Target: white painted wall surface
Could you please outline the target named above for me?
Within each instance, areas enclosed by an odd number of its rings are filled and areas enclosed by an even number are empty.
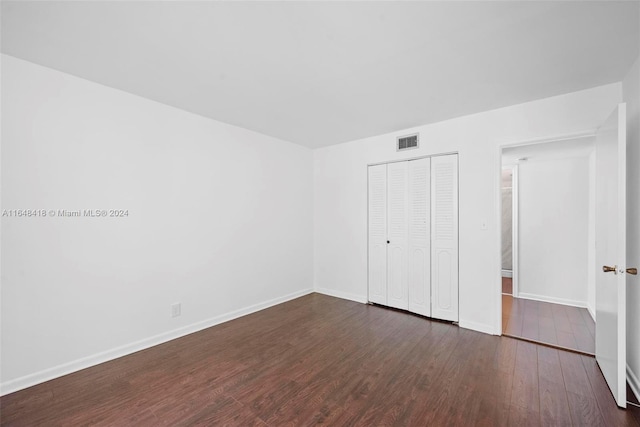
[[[502,259],[501,264],[503,273],[507,272],[511,273],[513,269],[513,235],[513,191],[511,186],[505,187],[503,183],[501,190],[501,207],[502,211],[501,216],[501,229],[502,236],[501,240],[502,254]],[[503,276],[507,278],[512,276]]]
[[[589,156],[540,160],[532,159],[519,164],[519,228],[519,297],[583,307],[587,306],[588,286],[588,230],[589,208]]]
[[[640,268],[640,56],[623,81],[623,94],[624,100],[627,104],[627,257],[626,266]],[[640,276],[626,275],[627,291],[627,357],[628,379],[636,395],[640,398]]]
[[[500,146],[523,141],[593,130],[603,122],[621,99],[621,84],[617,83],[565,95],[463,117],[442,122],[314,150],[314,282],[317,291],[365,302],[367,293],[367,164],[448,152],[459,152],[459,236],[460,326],[496,334],[501,333],[500,314],[500,203]],[[420,131],[420,148],[401,153],[395,151],[395,137]],[[484,231],[480,225],[486,221],[488,228]]]
[[[594,321],[596,320],[596,310],[595,306],[596,290],[596,271],[598,267],[596,263],[595,246],[595,237],[596,193],[596,159],[594,150],[589,156],[589,199],[588,214],[587,259],[587,308]]]
[[[2,67],[2,209],[129,209],[128,218],[2,218],[2,305],[1,380],[4,393],[127,353],[311,291],[312,287],[312,150],[215,121],[4,55]],[[170,305],[181,301],[183,315],[172,319]]]

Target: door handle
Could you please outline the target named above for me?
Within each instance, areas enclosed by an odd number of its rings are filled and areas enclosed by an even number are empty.
[[[608,266],[602,266],[603,272],[614,272],[614,274],[618,274],[618,270],[617,266],[612,266],[614,267]],[[635,275],[639,274],[637,268],[627,268],[626,271],[627,274]],[[624,272],[622,271],[624,270],[620,269],[620,273]]]

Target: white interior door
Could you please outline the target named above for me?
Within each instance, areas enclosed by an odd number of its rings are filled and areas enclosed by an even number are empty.
[[[387,165],[369,166],[368,171],[368,249],[368,300],[374,303],[386,305],[387,301]]]
[[[435,156],[431,160],[431,242],[431,267],[432,317],[452,321],[458,321],[458,170],[458,155]]]
[[[626,104],[620,104],[599,130],[596,137],[596,264],[598,268],[596,278],[596,359],[619,407],[626,407],[626,301],[624,264],[626,259],[626,127]]]
[[[408,238],[408,162],[403,162],[391,163],[387,165],[387,211],[388,225],[387,238],[388,242],[387,249],[387,306],[408,310],[408,258],[407,254]]]
[[[408,246],[408,293],[409,311],[426,316],[431,316],[431,305],[430,238],[430,158],[408,161],[409,199],[409,223]]]

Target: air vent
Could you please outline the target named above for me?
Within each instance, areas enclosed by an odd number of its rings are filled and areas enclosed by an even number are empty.
[[[409,135],[397,138],[397,151],[401,151],[409,149],[414,149],[419,147],[419,141],[418,134]]]

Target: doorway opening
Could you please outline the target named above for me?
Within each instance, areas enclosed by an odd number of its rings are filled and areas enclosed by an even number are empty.
[[[501,230],[502,234],[501,239],[501,268],[502,294],[513,296],[514,292],[513,274],[514,258],[518,254],[513,252],[513,246],[517,244],[517,222],[514,224],[514,213],[517,218],[517,193],[513,192],[514,184],[517,189],[517,165],[503,165],[501,179]]]
[[[507,146],[502,148],[501,210],[502,248],[502,334],[593,355],[595,348],[595,136],[588,135],[521,145]]]

